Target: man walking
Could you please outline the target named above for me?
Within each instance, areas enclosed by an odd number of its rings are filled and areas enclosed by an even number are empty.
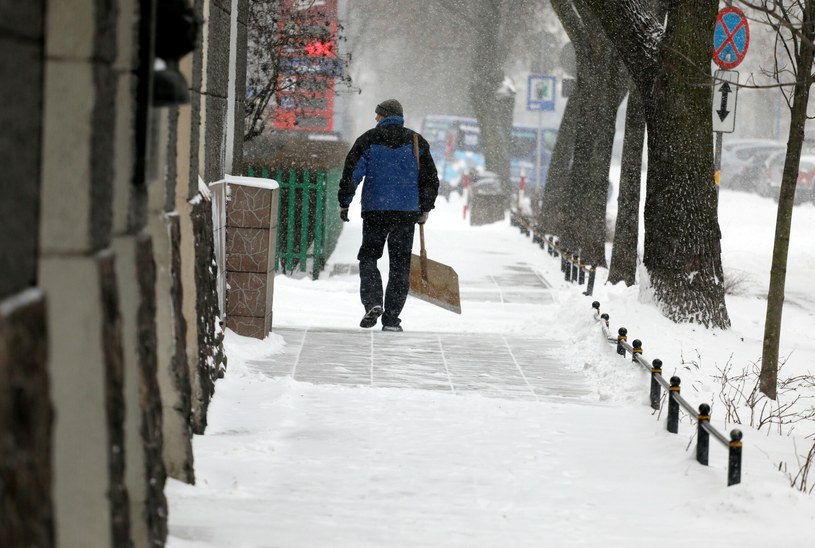
[[[426,140],[417,133],[404,127],[403,109],[400,103],[393,98],[378,104],[375,110],[377,125],[357,139],[346,158],[338,195],[341,219],[348,222],[348,210],[358,186],[364,179],[361,198],[361,207],[363,222],[363,240],[358,254],[360,277],[360,297],[365,310],[360,326],[366,328],[373,327],[382,315],[382,331],[402,331],[400,315],[408,295],[410,263],[415,223],[424,224],[437,196],[439,183],[436,169]],[[386,241],[388,246],[390,272],[383,304],[383,285],[377,262],[382,256]]]

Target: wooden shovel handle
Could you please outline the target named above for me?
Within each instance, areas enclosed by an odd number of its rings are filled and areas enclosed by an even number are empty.
[[[425,243],[424,228],[424,224],[419,224],[420,238],[420,255],[423,260],[425,260],[427,256],[426,251]]]
[[[427,268],[426,264],[427,256],[425,247],[424,224],[419,224],[420,238],[420,259],[422,278],[426,280],[427,278]],[[421,170],[420,164],[419,141],[419,135],[416,133],[413,134],[413,143],[414,153],[417,164],[417,176]]]
[[[426,280],[427,278],[427,264],[426,266],[427,257],[425,245],[424,224],[419,224],[420,240],[420,261],[422,278]]]

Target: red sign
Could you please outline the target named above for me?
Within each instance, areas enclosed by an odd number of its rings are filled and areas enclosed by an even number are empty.
[[[749,28],[746,16],[740,9],[731,6],[723,9],[718,13],[714,29],[713,59],[716,64],[726,70],[734,68],[744,60],[749,44]]]
[[[277,105],[274,111],[274,129],[328,133],[333,130],[334,98],[335,77],[341,65],[337,57],[337,47],[335,39],[337,32],[337,0],[281,0],[285,12],[293,16],[293,20],[280,20],[279,33],[286,33],[292,25],[304,30],[305,42],[300,41],[281,52]]]
[[[327,41],[313,40],[307,44],[305,49],[308,56],[313,57],[336,57],[334,50],[335,43],[331,40]]]

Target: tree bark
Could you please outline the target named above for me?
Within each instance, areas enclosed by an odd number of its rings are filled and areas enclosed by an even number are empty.
[[[566,210],[566,215],[560,219],[558,234],[564,247],[580,254],[582,261],[599,266],[606,266],[605,250],[606,228],[605,218],[608,189],[608,175],[615,128],[616,112],[622,97],[622,65],[610,42],[600,33],[589,31],[600,26],[583,0],[554,0],[552,4],[574,45],[577,69],[577,90],[570,102],[576,101],[577,112],[571,170],[565,193],[558,192],[563,199],[557,204],[548,204],[547,211],[557,207]],[[552,200],[554,193],[544,194],[544,200]]]
[[[581,47],[576,49],[578,60],[578,87],[584,81],[589,91],[583,104],[582,124],[578,131],[572,178],[571,208],[575,213],[572,229],[573,240],[583,262],[597,266],[606,267],[606,214],[609,185],[608,179],[616,124],[616,115],[626,89],[626,72],[612,44],[602,32],[591,32],[602,27],[583,0],[572,0],[584,26],[583,37],[588,41]]]
[[[720,240],[713,175],[710,75],[710,47],[718,2],[714,0],[678,0],[670,4],[665,28],[647,3],[628,0],[586,0],[598,16],[607,35],[614,44],[636,82],[643,104],[648,132],[648,150],[649,156],[645,214],[645,248],[644,259],[655,301],[664,315],[675,322],[690,322],[723,329],[730,326],[724,295]]]
[[[632,80],[629,86],[630,91],[626,113],[624,142],[622,151],[621,170],[618,193],[618,207],[610,266],[607,281],[613,284],[623,281],[629,287],[635,284],[636,280],[639,226],[639,214],[642,162],[645,132],[645,121],[642,110],[641,100]]]
[[[503,2],[486,2],[484,8],[487,14],[479,18],[475,30],[475,44],[473,68],[473,78],[470,88],[470,101],[480,125],[482,150],[484,155],[486,169],[495,173],[501,181],[507,207],[511,191],[510,176],[510,144],[512,120],[512,108],[507,112],[505,101],[511,101],[514,106],[514,97],[502,97],[497,94],[504,80],[503,64],[506,60],[507,47],[502,47],[501,38],[501,27],[504,17]]]
[[[549,234],[558,235],[562,234],[568,218],[569,212],[565,205],[567,201],[571,176],[571,168],[580,112],[581,92],[577,87],[567,103],[559,129],[556,143],[553,152],[543,192],[541,211],[537,220],[538,228]]]
[[[801,40],[796,57],[796,72],[797,78],[792,105],[790,127],[778,205],[775,236],[770,277],[762,354],[762,364],[759,379],[759,389],[769,398],[775,400],[777,396],[777,381],[780,334],[785,293],[785,282],[793,208],[806,120],[808,99],[812,81],[813,49],[807,45],[807,40]],[[815,29],[812,24],[815,19],[815,8],[811,0],[807,0],[802,19],[807,22],[801,30],[810,43],[815,39]]]

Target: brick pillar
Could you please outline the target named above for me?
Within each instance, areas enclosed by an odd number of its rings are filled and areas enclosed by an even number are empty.
[[[226,210],[226,272],[228,289],[226,296],[226,326],[241,335],[263,339],[271,331],[275,252],[277,233],[278,185],[273,180],[242,177],[226,178],[230,195]]]

